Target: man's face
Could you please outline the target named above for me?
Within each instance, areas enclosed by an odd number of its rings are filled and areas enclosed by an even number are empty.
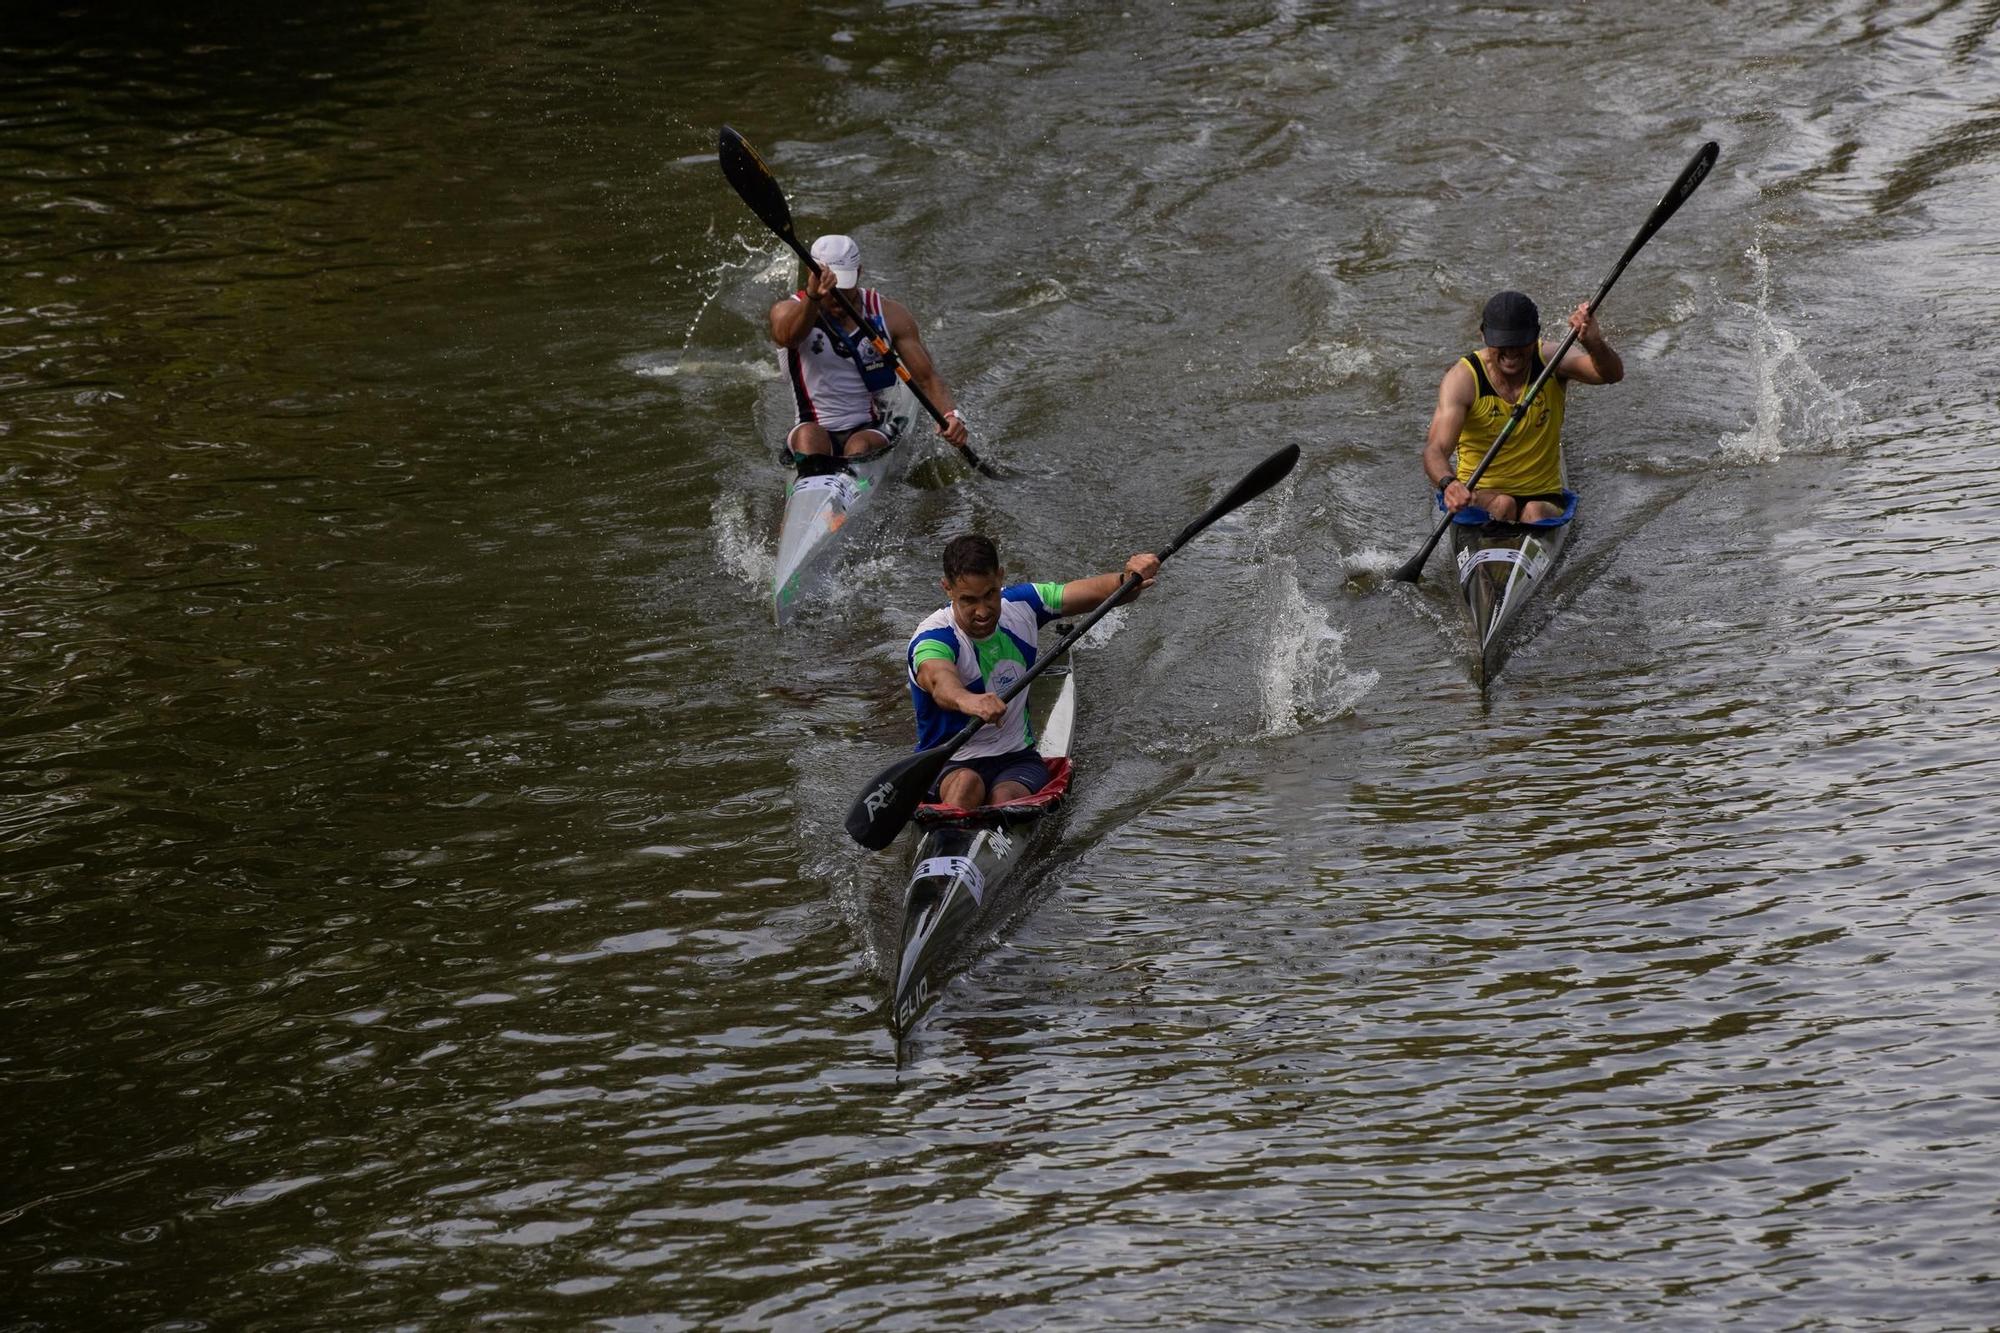
[[[941,581],[959,627],[974,639],[983,639],[991,635],[997,627],[1001,608],[1004,570],[983,574],[962,574],[954,579]]]
[[[1502,347],[1498,346],[1491,348],[1497,368],[1510,379],[1518,377],[1524,373],[1530,363],[1530,355],[1534,345],[1530,343],[1514,346]]]

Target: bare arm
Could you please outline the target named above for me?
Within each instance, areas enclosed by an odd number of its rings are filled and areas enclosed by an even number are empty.
[[[831,295],[837,283],[831,273],[823,268],[818,273],[808,275],[805,289],[807,300],[788,297],[772,306],[769,316],[771,337],[778,346],[789,348],[796,347],[826,312],[837,310],[837,299]]]
[[[1569,326],[1578,333],[1576,342],[1557,367],[1557,373],[1567,380],[1594,385],[1614,384],[1622,380],[1624,373],[1622,359],[1605,337],[1586,301],[1579,305],[1569,318]]]
[[[915,384],[946,418],[946,424],[937,432],[955,446],[964,445],[969,437],[964,421],[956,415],[955,400],[936,369],[913,316],[901,303],[885,297],[882,302],[884,319],[895,349]]]
[[[955,664],[941,658],[932,658],[923,662],[917,669],[917,683],[943,708],[980,719],[990,724],[999,722],[1005,716],[1005,706],[995,694],[975,693],[966,689],[959,677]]]
[[[1121,570],[1067,583],[1063,586],[1060,612],[1065,615],[1086,613],[1094,610],[1117,592],[1127,575],[1136,574],[1141,581],[1128,600],[1134,600],[1155,582],[1160,564],[1157,557],[1148,552],[1133,555]]]
[[[1470,369],[1462,361],[1454,363],[1441,380],[1437,402],[1427,434],[1422,459],[1422,464],[1427,483],[1435,488],[1440,478],[1453,478],[1445,488],[1445,500],[1448,511],[1456,512],[1470,502],[1470,492],[1456,480],[1456,453],[1459,437],[1476,395],[1476,386]]]

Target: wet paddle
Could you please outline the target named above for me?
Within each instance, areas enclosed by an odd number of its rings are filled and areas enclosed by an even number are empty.
[[[873,851],[886,848],[906,824],[952,756],[985,724],[974,718],[949,741],[896,762],[872,778],[846,815],[845,829],[854,840]],[[1156,554],[1162,563],[1211,524],[1268,490],[1292,471],[1299,458],[1299,446],[1288,445],[1268,457]],[[1138,586],[1137,576],[1128,574],[1116,591],[1035,662],[1025,675],[999,696],[1003,703],[1012,700]]]
[[[1593,313],[1636,254],[1672,216],[1708,175],[1720,150],[1716,142],[1710,140],[1697,151],[1646,220],[1618,262],[1590,302],[1589,310]],[[1530,404],[1576,340],[1578,332],[1572,327],[1559,349],[1527,389],[1465,485],[1472,490],[1525,415]],[[1447,512],[1420,551],[1394,573],[1395,581],[1418,582],[1425,564],[1454,517]]]
[[[822,269],[797,238],[786,195],[758,154],[734,128],[724,125],[720,130],[718,156],[722,172],[752,211],[799,256],[813,274],[818,275]],[[846,290],[836,288],[834,294],[849,318],[853,320],[941,429],[946,424],[943,414],[919,388],[889,342],[862,318]],[[969,444],[956,446],[973,467],[987,477],[1001,477],[1001,472],[979,456]]]

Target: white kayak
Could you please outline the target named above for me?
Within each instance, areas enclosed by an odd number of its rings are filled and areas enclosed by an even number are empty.
[[[916,415],[916,401],[900,383],[876,396],[888,445],[867,455],[844,460],[839,470],[813,476],[788,478],[773,575],[773,605],[776,623],[784,626],[809,604],[830,571],[831,559],[848,524],[873,500],[909,448],[903,442]]]

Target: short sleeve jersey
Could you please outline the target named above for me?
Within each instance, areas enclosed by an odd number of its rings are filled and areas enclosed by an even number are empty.
[[[966,725],[967,716],[941,707],[916,681],[920,665],[932,659],[954,662],[962,685],[969,691],[1000,694],[1023,677],[1036,660],[1039,627],[1061,616],[1062,583],[1022,583],[1003,588],[999,624],[989,637],[976,641],[959,628],[949,605],[924,619],[911,639],[907,653],[908,677],[916,718],[918,751],[946,742]],[[1027,714],[1028,692],[1023,691],[1009,702],[1003,722],[981,728],[954,756],[960,760],[1006,754],[1031,747],[1035,741]]]

